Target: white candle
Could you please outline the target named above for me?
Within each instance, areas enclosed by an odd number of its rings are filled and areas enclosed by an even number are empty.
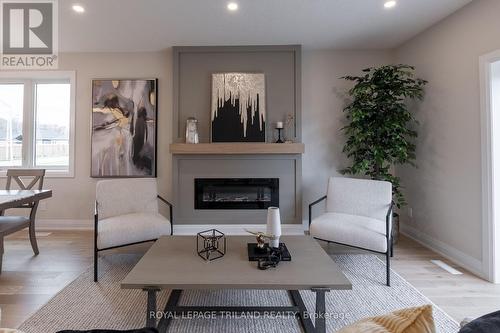
[[[283,129],[283,123],[284,122],[280,121],[276,123],[276,128],[279,129]]]

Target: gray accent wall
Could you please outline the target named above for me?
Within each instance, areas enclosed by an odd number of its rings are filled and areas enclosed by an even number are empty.
[[[229,72],[247,72],[264,73],[266,82],[266,103],[267,115],[266,124],[267,142],[276,142],[277,135],[274,125],[277,121],[284,121],[289,113],[295,117],[295,122],[291,129],[286,131],[287,138],[297,142],[301,141],[301,97],[301,74],[301,47],[296,45],[286,46],[235,46],[213,47],[173,47],[174,71],[174,84],[173,101],[174,117],[173,142],[180,142],[184,141],[186,118],[191,117],[198,118],[200,142],[209,142],[210,134],[211,78],[212,73]]]
[[[183,155],[174,159],[174,169],[177,173],[173,178],[177,179],[178,197],[176,208],[176,223],[181,224],[262,224],[266,222],[267,210],[194,210],[194,178],[279,178],[279,188],[280,210],[282,223],[293,224],[301,221],[299,192],[301,179],[296,176],[300,171],[300,160],[292,156],[278,156],[274,157],[254,155],[242,156],[224,156],[220,155],[206,156],[189,156]]]
[[[209,142],[210,134],[211,78],[212,73],[228,72],[256,72],[265,74],[266,86],[266,107],[267,111],[266,128],[267,142],[276,142],[277,135],[274,125],[277,121],[285,121],[288,114],[294,115],[294,122],[285,133],[286,138],[299,143],[301,138],[301,47],[296,45],[286,46],[233,46],[211,47],[173,47],[173,142],[184,142],[185,122],[188,117],[197,117],[200,142]],[[283,223],[292,224],[302,224],[302,197],[301,193],[302,167],[302,156],[298,154],[274,154],[267,155],[173,155],[172,175],[174,200],[176,207],[174,211],[176,224],[265,224],[267,210],[206,210],[194,209],[194,178],[279,178],[279,204]]]

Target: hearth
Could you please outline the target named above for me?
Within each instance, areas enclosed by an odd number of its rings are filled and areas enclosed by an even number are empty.
[[[279,206],[279,178],[195,178],[195,209],[266,209],[272,206]]]

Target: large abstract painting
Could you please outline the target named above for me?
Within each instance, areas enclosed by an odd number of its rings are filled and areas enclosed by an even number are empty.
[[[92,137],[91,148],[92,152],[91,177],[156,177],[156,164],[157,90],[157,80],[92,80]]]
[[[212,75],[212,95],[211,118],[211,142],[266,142],[266,137],[265,125],[266,119],[265,86],[265,78],[263,73],[216,73]]]

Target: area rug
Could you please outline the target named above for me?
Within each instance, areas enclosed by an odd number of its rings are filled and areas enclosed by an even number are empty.
[[[120,282],[140,258],[136,255],[114,254],[103,257],[100,264],[101,275],[99,283],[94,283],[92,279],[92,266],[20,326],[20,330],[29,333],[50,333],[65,329],[92,329],[96,328],[119,329],[139,328],[145,325],[146,294],[140,291],[120,289]],[[385,287],[385,264],[374,255],[338,255],[332,257],[352,283],[354,289],[347,291],[332,291],[327,294],[326,302],[327,314],[327,332],[333,332],[364,317],[379,315],[398,309],[432,303],[399,275],[392,273],[392,287]],[[260,316],[236,316],[231,318],[183,318],[174,320],[169,328],[169,332],[229,332],[233,333],[268,332],[302,332],[296,319],[292,317],[277,316],[264,318]],[[287,293],[282,291],[261,291],[235,290],[219,291],[204,290],[200,291],[185,291],[179,304],[214,305],[261,305],[266,306],[290,304]],[[457,333],[459,328],[458,324],[439,308],[434,305],[433,312],[438,333]],[[314,293],[307,291],[300,291],[309,312],[314,310]],[[170,291],[165,291],[158,295],[158,307],[163,308]]]

